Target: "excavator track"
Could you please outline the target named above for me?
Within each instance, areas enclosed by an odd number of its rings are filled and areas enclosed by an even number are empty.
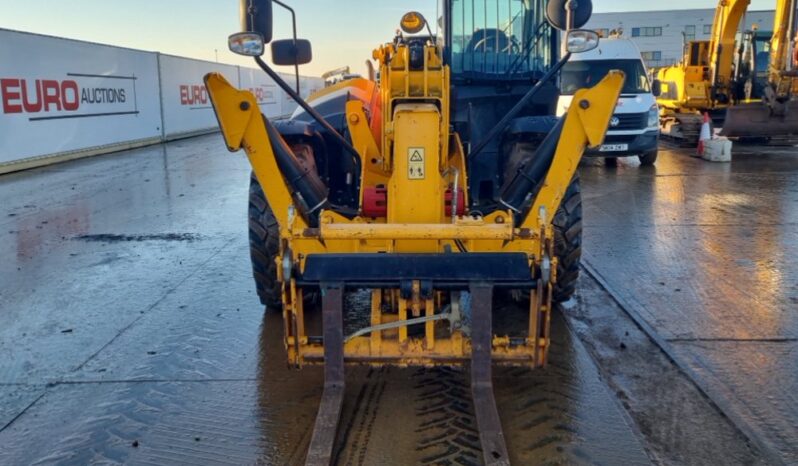
[[[681,113],[672,114],[662,118],[661,123],[661,136],[676,142],[682,147],[696,147],[699,140],[703,117],[697,114]],[[798,145],[798,135],[787,131],[777,132],[770,136],[764,131],[753,131],[747,130],[743,132],[738,131],[733,128],[728,128],[729,118],[724,121],[721,135],[726,136],[740,144],[750,144],[772,146],[793,146]],[[732,107],[728,111],[736,111],[738,107]],[[739,124],[733,120],[734,125],[739,128]]]
[[[698,142],[703,121],[702,116],[695,114],[680,113],[676,114],[670,114],[662,118],[660,123],[662,136],[677,142],[683,147],[695,147]]]

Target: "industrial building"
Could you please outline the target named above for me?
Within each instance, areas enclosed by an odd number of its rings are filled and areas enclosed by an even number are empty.
[[[606,37],[611,31],[621,29],[624,37],[634,39],[641,51],[649,67],[668,66],[681,60],[684,41],[709,39],[711,32],[715,9],[685,9],[678,10],[619,12],[595,13],[585,27],[598,31]],[[775,12],[771,10],[749,11],[743,21],[745,30],[751,29],[754,24],[765,30],[771,30]]]

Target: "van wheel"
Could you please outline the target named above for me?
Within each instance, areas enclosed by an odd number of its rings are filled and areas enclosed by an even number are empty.
[[[642,166],[650,166],[654,165],[656,161],[658,156],[658,150],[654,150],[641,155],[639,155],[638,158]]]
[[[275,259],[279,253],[279,227],[260,185],[253,172],[250,179],[248,217],[250,254],[254,279],[258,296],[262,304],[267,307],[267,311],[280,312],[282,308],[282,294],[281,285],[278,281]]]

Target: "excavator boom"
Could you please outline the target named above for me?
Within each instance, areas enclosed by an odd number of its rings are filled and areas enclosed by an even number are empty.
[[[658,77],[662,83],[663,95],[657,100],[663,110],[661,120],[664,133],[677,136],[690,143],[697,139],[702,113],[726,110],[721,134],[731,138],[765,140],[772,144],[798,144],[798,105],[795,98],[798,93],[798,78],[793,61],[793,46],[791,42],[796,30],[796,0],[776,0],[773,33],[770,43],[768,75],[761,98],[752,99],[745,89],[751,89],[756,78],[753,71],[748,75],[735,67],[735,54],[741,44],[736,43],[736,36],[751,0],[720,0],[716,9],[710,41],[693,41],[686,44],[685,56],[681,63],[659,70]],[[741,40],[752,40],[753,35],[747,34]]]

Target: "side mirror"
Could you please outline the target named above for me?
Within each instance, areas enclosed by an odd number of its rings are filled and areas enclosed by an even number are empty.
[[[282,66],[293,66],[307,64],[312,60],[312,51],[310,41],[303,39],[298,39],[295,41],[292,39],[273,41],[271,45],[272,60],[275,65]]]
[[[662,84],[660,80],[658,79],[654,79],[652,83],[652,93],[654,97],[660,97],[662,93]]]
[[[592,14],[592,0],[550,0],[546,8],[546,18],[550,25],[555,28],[561,30],[566,31],[570,29],[578,29],[583,27],[588,21]],[[573,23],[569,25],[569,13]],[[569,7],[574,9],[569,11]]]
[[[258,57],[263,55],[264,51],[264,43],[263,38],[259,33],[244,32],[233,34],[228,38],[228,47],[230,51],[239,55]]]
[[[263,44],[271,42],[273,30],[273,17],[272,0],[240,0],[240,19],[242,32],[259,33],[262,37]]]
[[[600,38],[597,32],[590,30],[585,30],[577,29],[568,31],[566,35],[566,50],[571,53],[583,53],[594,49],[598,47]]]

